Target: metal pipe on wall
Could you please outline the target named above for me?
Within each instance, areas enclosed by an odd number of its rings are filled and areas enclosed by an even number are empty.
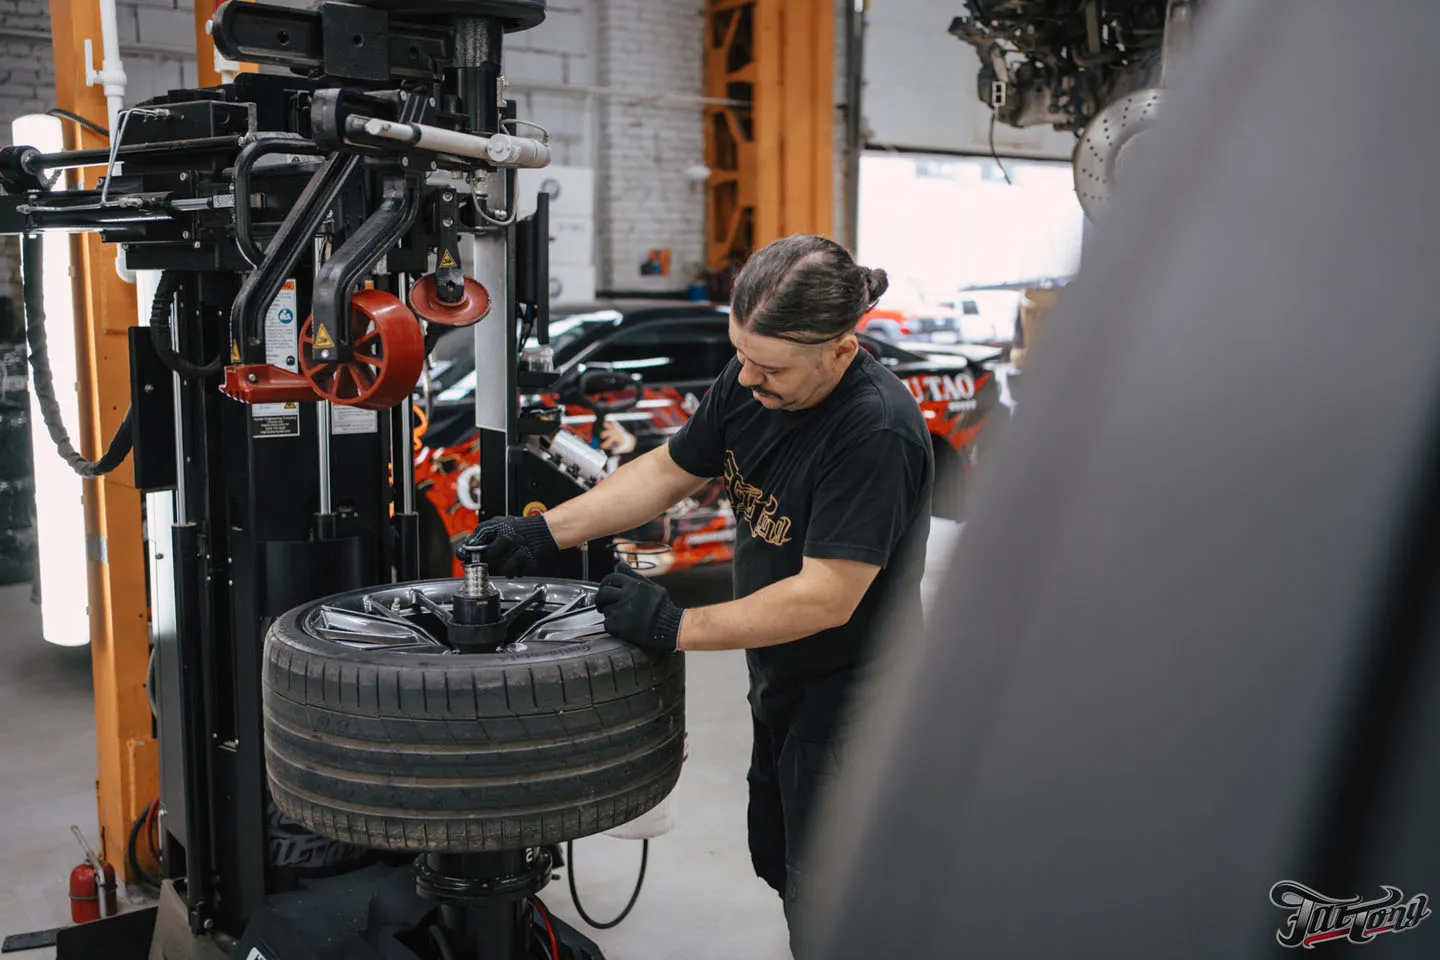
[[[508,90],[519,93],[536,93],[632,100],[642,102],[650,101],[704,105],[742,107],[747,106],[748,102],[733,99],[662,91],[650,91],[610,86],[578,84],[549,84],[541,82],[511,82],[506,85]]]
[[[845,55],[846,125],[843,161],[842,212],[841,242],[848,250],[855,251],[858,244],[858,206],[860,159],[863,149],[863,64],[866,0],[854,0],[847,11],[846,22]]]
[[[107,105],[108,128],[113,132],[118,129],[119,115],[124,106],[127,80],[119,49],[118,17],[116,0],[99,0],[99,6],[103,60],[99,70],[90,69],[92,54],[90,40],[85,41],[87,77],[87,85],[102,85]]]

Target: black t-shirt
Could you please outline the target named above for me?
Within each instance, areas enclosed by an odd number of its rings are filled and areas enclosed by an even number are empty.
[[[804,557],[861,561],[883,567],[848,623],[796,641],[748,651],[752,708],[762,722],[821,737],[833,735],[850,692],[890,609],[919,610],[919,584],[929,526],[933,457],[924,417],[906,386],[862,349],[833,392],[814,408],[798,411],[768,411],[738,382],[739,360],[727,366],[686,425],[669,442],[676,465],[695,476],[724,476],[737,523],[733,569],[735,593],[740,598],[799,572]]]

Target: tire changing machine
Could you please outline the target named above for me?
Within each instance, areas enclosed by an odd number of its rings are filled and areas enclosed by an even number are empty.
[[[284,960],[602,960],[597,945],[539,908],[533,896],[549,881],[558,842],[608,828],[603,821],[555,817],[555,825],[514,836],[486,832],[486,809],[452,813],[478,829],[418,838],[403,827],[361,842],[332,815],[317,819],[266,775],[272,704],[262,693],[267,631],[288,611],[327,596],[416,580],[420,564],[412,475],[410,398],[428,352],[427,326],[474,325],[484,516],[517,513],[532,501],[551,506],[584,488],[547,448],[559,417],[519,407],[520,394],[540,394],[555,381],[547,363],[548,227],[544,195],[533,218],[517,219],[516,169],[548,164],[549,145],[504,97],[503,38],[544,20],[545,0],[327,0],[306,11],[259,3],[225,3],[216,11],[211,36],[225,57],[283,68],[212,88],[174,91],[123,112],[110,150],[43,153],[22,144],[0,150],[0,232],[22,235],[28,332],[43,354],[42,231],[93,231],[122,248],[138,277],[150,324],[130,330],[132,401],[128,422],[136,484],[146,495],[164,879],[160,906],[64,930],[56,943],[59,958]],[[559,610],[538,580],[518,596],[484,600],[482,567],[472,566],[465,581],[394,596],[384,610],[360,609],[339,645],[363,658],[395,655],[385,630],[407,619],[437,644],[430,657],[494,656],[516,631],[483,648],[450,641],[504,616],[522,633]],[[567,554],[545,575],[582,580],[610,557],[607,543]],[[678,775],[681,739],[656,739],[662,774],[648,793],[662,797]],[[51,191],[57,172],[103,165],[102,190]],[[682,703],[670,703],[663,724],[683,727]],[[596,634],[594,619],[569,641],[577,650]],[[314,854],[303,863],[276,853],[299,846]],[[322,711],[307,707],[316,736],[326,729]],[[344,669],[302,683],[339,683]]]

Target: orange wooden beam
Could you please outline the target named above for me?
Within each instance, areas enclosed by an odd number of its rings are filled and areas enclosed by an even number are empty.
[[[157,757],[144,685],[149,651],[141,503],[128,461],[107,477],[85,482],[84,507],[88,549],[87,576],[98,761],[97,788],[101,856],[129,876],[125,847],[131,824],[158,792]],[[127,329],[136,322],[136,289],[120,280],[115,271],[116,249],[89,233],[72,241],[80,405],[80,446],[86,456],[96,459],[123,419],[129,400]],[[90,39],[96,52],[102,49],[98,4],[51,0],[50,6],[57,106],[103,123],[107,113],[102,89],[84,85],[83,41]],[[89,131],[66,124],[78,147],[104,147],[107,140]],[[86,169],[84,186],[92,186],[100,168]],[[54,329],[52,339],[71,334]]]
[[[784,4],[781,54],[782,140],[782,193],[780,235],[812,231],[811,188],[815,161],[814,126],[810,117],[816,105],[813,78],[815,0],[790,0]]]
[[[707,261],[716,270],[743,259],[755,248],[797,231],[833,236],[835,196],[835,43],[836,11],[831,0],[711,0],[707,3],[706,93],[715,97],[733,97],[730,84],[749,83],[753,97],[749,106],[706,111],[707,164],[713,170],[707,207],[708,224]]]
[[[753,109],[753,125],[755,148],[755,184],[754,245],[758,248],[784,235],[784,163],[785,115],[783,59],[784,45],[783,0],[756,0],[753,16],[753,42],[755,75]]]
[[[215,0],[194,0],[193,8],[196,44],[198,85],[202,87],[218,86],[221,82],[221,78],[214,65],[215,55],[215,48],[207,27],[216,6]]]
[[[753,76],[754,155],[754,245],[758,247],[789,234],[801,232],[830,236],[833,232],[835,11],[831,0],[756,0],[754,11],[753,63],[744,69]],[[752,194],[743,176],[742,194]]]
[[[750,226],[754,218],[757,160],[754,146],[753,115],[749,104],[706,107],[704,121],[706,164],[712,170],[707,187],[706,263],[714,270],[724,270],[745,259],[753,246]],[[755,81],[754,46],[755,0],[708,0],[706,10],[705,91],[708,96],[730,99],[745,97],[741,91]]]

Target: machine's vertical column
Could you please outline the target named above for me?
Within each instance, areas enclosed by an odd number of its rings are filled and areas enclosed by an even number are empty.
[[[476,388],[476,424],[479,429],[481,475],[484,479],[480,495],[482,517],[509,513],[510,472],[508,464],[515,399],[514,308],[510,281],[510,229],[476,224],[482,229],[470,241],[470,272],[488,290],[492,303],[502,307],[475,326]],[[453,20],[457,66],[448,74],[450,92],[459,99],[473,133],[488,134],[500,132],[503,26],[496,18],[457,17]],[[505,171],[490,171],[486,186],[491,209],[497,209],[506,180]],[[504,197],[503,206],[514,204],[514,197]]]
[[[509,287],[509,231],[497,229],[473,236],[470,243],[471,267],[474,276],[490,293],[492,303],[502,307],[474,326],[476,368],[475,413],[480,439],[480,461],[482,482],[480,502],[482,516],[497,516],[509,513],[508,490],[510,478],[508,466],[509,430],[513,421],[511,409],[515,402],[514,369],[514,308]]]
[[[331,459],[330,445],[332,429],[332,412],[330,402],[322,400],[316,404],[317,418],[317,446],[319,477],[319,515],[322,528],[333,522]],[[321,529],[321,536],[333,535],[334,530]]]
[[[317,538],[330,539],[336,537],[335,518],[332,501],[333,491],[331,465],[332,411],[330,401],[320,400],[316,405],[317,428],[318,484],[319,506],[317,516]],[[326,241],[318,236],[313,243],[315,275],[319,275],[324,259]]]

